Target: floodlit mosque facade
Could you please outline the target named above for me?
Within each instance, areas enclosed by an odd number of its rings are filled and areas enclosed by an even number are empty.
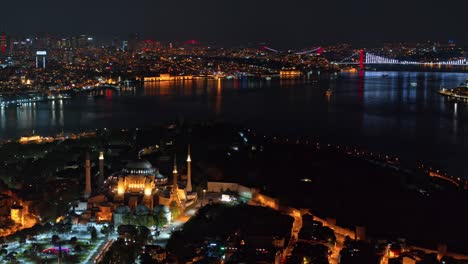
[[[111,175],[101,185],[104,192],[88,198],[86,202],[83,202],[78,211],[80,223],[85,224],[91,222],[109,222],[113,221],[116,226],[123,224],[123,215],[128,214],[138,215],[147,211],[140,208],[146,207],[148,213],[154,213],[162,211],[170,214],[169,207],[175,203],[179,207],[184,208],[196,202],[197,197],[196,193],[192,193],[191,174],[191,164],[190,149],[189,147],[187,162],[187,180],[182,182],[186,188],[179,188],[179,181],[176,161],[174,158],[174,166],[172,182],[169,182],[167,177],[161,174],[158,169],[154,168],[149,161],[141,159],[129,162],[125,166],[122,170]],[[87,170],[86,177],[90,177],[90,173]],[[85,190],[90,190],[91,186],[86,186]],[[86,181],[87,185],[92,181]],[[85,169],[89,170],[89,166]]]
[[[139,160],[137,161],[129,162],[122,171],[122,175],[119,175],[117,185],[117,193],[116,197],[122,196],[127,193],[131,193],[135,194],[142,193],[146,196],[152,195],[157,185],[163,185],[167,183],[167,177],[160,174],[158,170],[152,167],[151,163],[145,160]]]

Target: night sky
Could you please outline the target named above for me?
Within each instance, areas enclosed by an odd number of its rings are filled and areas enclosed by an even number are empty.
[[[92,34],[98,37],[128,36],[130,32],[138,32],[142,37],[170,41],[194,39],[214,44],[245,44],[249,42],[266,42],[285,47],[296,47],[321,42],[345,41],[353,43],[383,41],[415,41],[427,39],[441,41],[454,40],[460,43],[468,43],[467,24],[468,0],[395,0],[391,1],[365,0],[289,0],[285,1],[265,0],[74,0],[10,0],[3,1],[0,16],[0,28],[10,34],[22,34],[42,32],[76,34]]]

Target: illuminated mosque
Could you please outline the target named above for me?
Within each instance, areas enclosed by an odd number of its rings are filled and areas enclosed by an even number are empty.
[[[91,196],[90,163],[88,154],[85,165],[86,175],[86,184],[84,196],[88,197],[86,202],[82,202],[75,211],[80,215],[78,222],[84,224],[91,222],[99,222],[103,221],[110,222],[114,219],[114,225],[123,224],[117,219],[124,219],[116,215],[129,214],[141,210],[142,207],[146,207],[149,212],[168,211],[167,208],[176,205],[182,209],[195,203],[197,199],[197,194],[192,192],[191,173],[191,163],[190,148],[189,146],[187,160],[187,171],[186,180],[181,182],[186,188],[179,188],[179,172],[177,169],[177,162],[175,157],[174,161],[172,182],[165,176],[161,174],[157,168],[153,167],[149,161],[142,159],[128,162],[121,171],[114,173],[101,183],[103,192],[97,195]],[[103,166],[104,160],[103,155],[100,154],[100,180],[103,173]]]

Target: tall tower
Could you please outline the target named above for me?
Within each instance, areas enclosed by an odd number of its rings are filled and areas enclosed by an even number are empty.
[[[0,52],[3,54],[7,52],[7,38],[6,34],[2,33],[0,33]]]
[[[90,157],[89,152],[86,152],[85,169],[85,176],[86,184],[85,189],[84,196],[86,199],[90,197],[91,195],[92,190],[91,189],[91,170]]]
[[[173,189],[176,190],[178,189],[178,175],[177,166],[176,155],[174,158],[173,175]]]
[[[191,160],[190,149],[190,145],[188,145],[188,149],[187,164],[187,181],[186,190],[188,193],[192,192],[191,172]]]
[[[45,69],[46,67],[46,60],[47,52],[45,51],[37,51],[36,54],[36,68],[39,68],[39,58],[42,57],[42,68]]]
[[[99,176],[98,181],[99,187],[101,187],[102,189],[104,182],[104,151],[100,151],[99,154]]]
[[[360,69],[364,69],[365,56],[365,52],[364,50],[360,50],[359,53],[359,67]]]

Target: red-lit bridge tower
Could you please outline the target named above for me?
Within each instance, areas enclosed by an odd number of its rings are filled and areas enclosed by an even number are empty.
[[[365,55],[365,51],[361,49],[359,53],[359,67],[360,69],[364,69]]]

